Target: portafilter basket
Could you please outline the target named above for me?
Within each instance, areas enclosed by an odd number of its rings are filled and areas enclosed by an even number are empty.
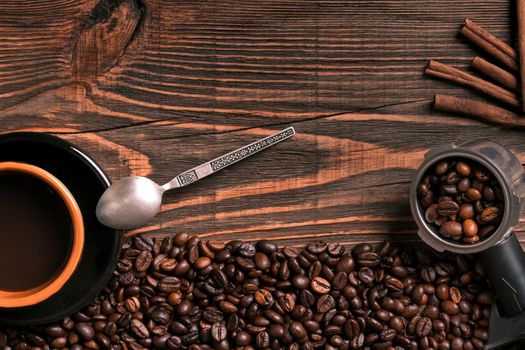
[[[525,256],[516,236],[512,234],[514,227],[518,224],[525,205],[525,174],[521,162],[511,151],[495,142],[483,139],[470,141],[458,145],[454,144],[435,148],[426,153],[423,163],[418,169],[410,190],[410,203],[412,214],[419,228],[418,233],[422,240],[437,251],[449,251],[462,254],[477,253],[496,295],[497,305],[493,307],[489,332],[489,341],[485,349],[491,349],[525,339]],[[470,159],[486,167],[499,182],[504,196],[504,213],[499,226],[495,232],[485,239],[473,244],[453,241],[441,236],[436,228],[425,220],[425,210],[418,199],[418,185],[427,172],[440,161],[451,158],[465,158]]]
[[[419,228],[418,234],[425,242],[437,251],[449,251],[462,254],[475,253],[483,251],[505,240],[512,233],[512,229],[517,225],[525,203],[522,197],[525,193],[525,175],[521,163],[515,155],[507,149],[493,141],[483,140],[475,140],[458,145],[450,145],[436,148],[426,153],[424,161],[417,171],[416,176],[411,186],[410,193],[410,204],[413,215]],[[486,167],[497,179],[503,191],[505,210],[499,227],[491,236],[474,244],[467,244],[450,240],[441,236],[433,225],[425,220],[425,210],[420,203],[417,194],[418,185],[429,169],[443,160],[458,157],[467,158],[479,163]]]

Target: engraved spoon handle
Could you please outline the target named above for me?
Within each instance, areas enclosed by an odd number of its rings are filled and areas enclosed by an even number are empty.
[[[228,153],[177,175],[174,179],[162,186],[166,190],[186,186],[229,166],[237,162],[253,155],[261,151],[291,137],[296,133],[293,127],[289,127],[277,133],[259,140],[250,144]]]

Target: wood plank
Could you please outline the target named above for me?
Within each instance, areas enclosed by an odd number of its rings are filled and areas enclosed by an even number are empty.
[[[296,137],[188,188],[167,195],[160,216],[139,232],[157,235],[185,231],[220,240],[274,238],[286,244],[300,244],[315,237],[350,244],[387,238],[407,242],[417,240],[407,201],[409,183],[426,150],[443,143],[459,142],[478,137],[490,137],[511,148],[525,162],[522,132],[497,127],[431,110],[430,103],[435,92],[480,98],[473,93],[441,81],[430,79],[422,74],[427,59],[436,59],[464,69],[478,52],[455,35],[464,17],[470,17],[499,37],[513,43],[511,9],[507,1],[257,1],[171,1],[149,0],[54,1],[32,0],[24,3],[8,0],[0,8],[0,123],[3,132],[25,130],[52,132],[85,148],[116,179],[130,174],[147,175],[160,183],[191,167],[291,124],[299,131]],[[516,229],[525,242],[525,222]]]

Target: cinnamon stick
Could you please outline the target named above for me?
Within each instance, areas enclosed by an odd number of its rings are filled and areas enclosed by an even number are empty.
[[[518,80],[515,75],[493,64],[478,56],[476,56],[471,63],[470,67],[480,72],[490,78],[496,81],[502,85],[509,90],[517,93],[519,90],[519,85]]]
[[[519,54],[519,59],[520,73],[521,81],[525,83],[525,0],[517,0],[517,24],[518,32]],[[521,95],[522,101],[525,101],[525,84],[522,84]],[[525,111],[525,102],[522,106],[522,111]]]
[[[519,71],[518,56],[515,50],[507,44],[490,33],[475,23],[470,19],[466,18],[464,24],[460,30],[460,33],[479,47],[493,56],[513,71]]]
[[[427,74],[460,84],[464,86],[470,87],[508,104],[514,107],[520,107],[520,103],[516,94],[494,84],[468,73],[439,62],[432,60],[430,60],[425,72]]]
[[[434,101],[434,107],[437,109],[442,111],[456,113],[472,117],[495,124],[516,128],[516,127],[525,128],[525,118],[520,118],[517,114],[500,107],[478,100],[473,100],[446,95],[436,94]]]

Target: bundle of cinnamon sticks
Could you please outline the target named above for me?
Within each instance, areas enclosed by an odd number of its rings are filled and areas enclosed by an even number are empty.
[[[466,19],[460,30],[460,34],[492,57],[499,65],[494,64],[478,56],[472,60],[470,67],[489,79],[491,81],[485,79],[434,60],[430,61],[425,71],[426,74],[453,82],[473,89],[501,102],[501,106],[486,102],[440,94],[436,94],[434,104],[436,109],[444,111],[462,114],[484,120],[491,123],[512,127],[525,127],[525,84],[520,84],[520,81],[525,81],[525,0],[517,0],[519,53],[510,46],[490,33],[470,19]]]

